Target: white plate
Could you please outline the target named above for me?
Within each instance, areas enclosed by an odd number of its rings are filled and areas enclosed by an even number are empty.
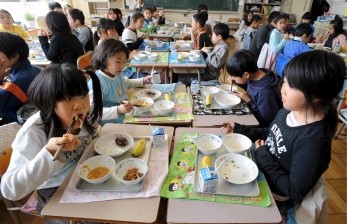
[[[256,179],[258,175],[258,168],[256,164],[250,159],[242,155],[231,153],[230,154],[226,154],[219,156],[215,162],[215,167],[218,167],[219,164],[224,161],[224,162],[221,167],[217,170],[218,176],[228,182],[234,184],[244,184],[249,183]]]
[[[133,137],[126,133],[117,132],[115,133],[111,133],[103,136],[99,138],[96,142],[94,146],[95,151],[99,154],[103,155],[107,155],[113,157],[121,156],[122,155],[132,148],[134,142]],[[124,147],[119,146],[115,143],[115,139],[118,137],[123,137],[127,139],[128,140],[128,144]]]
[[[135,97],[137,98],[144,97],[153,99],[154,101],[160,98],[161,94],[162,93],[158,90],[154,89],[144,89],[142,90],[141,90],[135,93]]]
[[[207,96],[208,94],[212,96],[220,92],[220,89],[216,87],[212,86],[206,86],[202,88],[201,91],[204,96]]]
[[[223,93],[221,93],[214,96],[214,99],[220,106],[225,107],[233,107],[237,105],[241,102],[241,99],[237,96],[233,94]]]

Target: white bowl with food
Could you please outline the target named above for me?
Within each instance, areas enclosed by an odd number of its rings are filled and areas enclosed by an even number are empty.
[[[190,61],[195,62],[199,61],[200,59],[200,55],[198,54],[189,54],[189,57]]]
[[[163,30],[159,30],[158,29],[157,34],[162,35],[168,34],[170,32],[168,30],[162,29]]]
[[[157,112],[161,115],[167,115],[173,112],[175,104],[174,102],[167,100],[159,100],[154,103],[153,106]]]
[[[156,61],[158,57],[158,53],[151,53],[147,56],[148,58],[148,59],[152,61]]]
[[[189,57],[189,53],[187,52],[179,52],[178,55],[180,57],[183,59],[188,59]]]
[[[133,56],[136,61],[141,61],[145,60],[147,56],[146,55],[142,53],[137,53],[139,54],[136,54]]]
[[[137,184],[143,180],[148,170],[148,168],[147,164],[144,160],[136,158],[130,158],[123,160],[118,163],[115,168],[115,175],[117,179],[118,180],[122,183],[129,186]]]
[[[156,43],[156,47],[159,48],[165,47],[164,46],[164,42],[162,41],[157,41]],[[167,32],[168,32],[168,31],[167,30]]]
[[[201,51],[202,50],[192,50],[191,49],[190,54],[195,54],[200,55]]]
[[[145,98],[150,98],[155,101],[161,97],[161,92],[159,90],[153,89],[143,89],[141,90],[136,92],[135,95],[136,98],[147,97]]]
[[[199,151],[206,155],[210,155],[215,153],[219,150],[222,145],[222,141],[217,135],[211,134],[200,134],[195,140],[195,144]]]
[[[214,94],[214,99],[218,104],[224,108],[231,108],[235,106],[236,106],[241,103],[241,99],[237,96],[233,94],[229,93],[219,93],[215,95]]]
[[[237,87],[235,86],[230,85],[232,84],[222,84],[217,87],[223,92],[228,93],[230,93],[236,91],[237,91]]]
[[[131,101],[131,105],[132,104],[134,109],[136,113],[144,113],[148,112],[151,108],[154,102],[151,98],[141,97],[139,98],[137,98]]]
[[[213,96],[219,93],[220,91],[220,89],[214,86],[206,86],[202,88],[201,91],[204,96],[211,95],[209,96]]]
[[[117,132],[113,133],[107,134],[97,139],[97,140],[94,145],[94,149],[98,154],[112,156],[110,157],[115,157],[120,156],[124,154],[129,150],[131,149],[134,142],[133,137],[130,135],[126,133],[120,132]]]
[[[228,151],[234,153],[242,154],[250,149],[252,145],[252,141],[246,136],[241,134],[235,133],[231,133],[223,136],[222,143],[223,141],[223,145],[227,150]]]
[[[111,175],[115,168],[115,161],[112,157],[105,155],[98,155],[100,156],[95,156],[88,159],[79,165],[79,168],[78,173],[81,178],[86,181],[93,184],[100,184],[107,180]]]
[[[222,155],[216,159],[215,163],[215,167],[221,166],[217,171],[218,177],[230,183],[235,184],[245,184],[249,183],[253,181],[257,178],[259,171],[257,166],[252,160],[245,156],[233,153],[231,153]]]

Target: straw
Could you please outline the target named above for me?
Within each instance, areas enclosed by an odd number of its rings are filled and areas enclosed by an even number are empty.
[[[220,169],[224,163],[225,161],[224,159],[216,168],[213,172],[213,173],[217,173],[218,169]]]
[[[149,126],[151,129],[153,133],[154,130],[153,128],[150,123]]]

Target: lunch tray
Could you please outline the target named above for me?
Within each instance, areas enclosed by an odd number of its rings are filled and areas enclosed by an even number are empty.
[[[223,195],[244,196],[255,197],[253,196],[258,196],[260,193],[258,184],[257,179],[249,183],[245,184],[232,184],[220,178],[218,178],[218,185],[217,192],[214,194]],[[198,150],[197,151],[195,167],[195,173],[194,190],[197,192],[211,194],[208,192],[203,192],[200,187],[199,170],[200,172],[202,159],[205,155]],[[223,145],[220,150],[216,153],[208,156],[212,157],[212,161],[211,163],[214,167],[215,160],[221,155],[229,153],[225,148]],[[244,155],[248,157],[249,158],[251,158],[250,153],[248,150]]]
[[[193,114],[196,115],[227,115],[234,114],[239,115],[252,114],[250,110],[245,103],[241,102],[241,103],[233,107],[223,107],[216,102],[214,98],[215,97],[212,97],[212,101],[210,106],[206,106],[205,101],[206,101],[206,97],[200,91],[196,94],[192,94],[193,106]]]
[[[124,184],[117,180],[115,176],[115,172],[113,172],[110,178],[104,182],[100,184],[92,184],[82,179],[79,180],[76,185],[76,189],[80,190],[81,191],[108,191],[129,192],[137,192],[141,190],[143,185],[144,181],[142,181],[137,184],[130,186]],[[138,157],[137,158],[141,159],[148,163],[149,158],[151,149],[152,142],[152,138],[148,136],[144,136],[142,137],[138,137],[134,138],[134,142],[133,147],[124,154],[118,157],[114,157],[116,164],[120,161],[128,158],[132,158],[131,153],[134,147],[138,140],[142,138],[146,138],[146,147],[144,152]]]

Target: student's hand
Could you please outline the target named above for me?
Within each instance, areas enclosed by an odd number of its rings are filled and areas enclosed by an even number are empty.
[[[9,67],[8,69],[6,65],[5,67],[5,59],[0,57],[0,80],[1,80],[7,76],[9,75],[10,69]]]
[[[211,46],[209,47],[204,47],[200,50],[202,51],[206,53],[207,53],[211,52],[213,47]]]
[[[232,84],[232,77],[229,75],[227,78],[227,82],[230,84]]]
[[[259,139],[255,141],[255,150],[257,150],[260,146],[265,145],[265,141],[260,139]]]
[[[129,56],[129,60],[133,59],[134,55],[135,55],[139,52],[137,50],[133,50],[133,52],[132,50]]]
[[[149,75],[143,78],[143,84],[148,84],[152,83],[152,75]]]
[[[159,16],[163,16],[162,17],[164,16],[164,11],[159,11]]]
[[[81,145],[81,141],[78,139],[76,135],[70,134],[64,134],[63,137],[56,137],[49,139],[48,143],[47,143],[46,147],[52,155],[54,155],[57,149],[63,144],[64,144],[62,151],[70,151],[74,150],[80,146]]]
[[[290,33],[284,33],[283,36],[284,39],[287,40],[288,40],[290,35],[288,34]]]
[[[252,100],[251,99],[251,98],[247,92],[242,92],[235,90],[237,91],[232,92],[239,97],[243,102],[247,103]]]
[[[45,28],[44,28],[40,30],[39,29],[38,36],[45,36],[50,37],[48,36],[52,35],[52,33],[49,29]]]
[[[131,103],[128,101],[122,101],[122,104],[117,107],[117,113],[120,114],[124,114],[129,112],[132,111],[133,107]]]
[[[140,38],[143,40],[146,39],[148,39],[148,35],[144,33],[143,33]]]
[[[224,133],[228,134],[233,132],[233,130],[235,123],[233,122],[223,122],[222,125],[221,129]]]

